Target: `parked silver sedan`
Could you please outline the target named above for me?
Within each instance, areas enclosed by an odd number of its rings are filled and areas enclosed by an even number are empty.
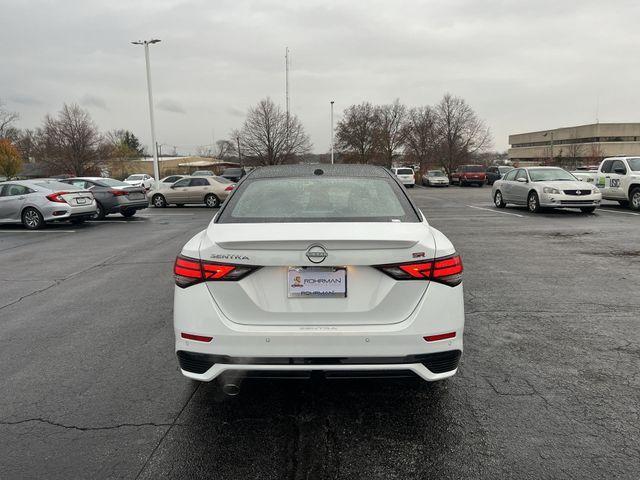
[[[422,184],[425,186],[441,186],[448,187],[450,183],[449,179],[445,172],[441,170],[430,170],[426,172],[426,174],[422,175]]]
[[[160,183],[159,190],[153,190],[148,194],[151,198],[151,202],[154,207],[164,207],[170,204],[174,204],[180,206],[187,204],[204,204],[208,207],[213,208],[219,207],[233,189],[235,184],[221,177],[216,176],[198,177],[193,177],[189,176],[169,185]]]
[[[524,205],[533,213],[539,212],[543,208],[578,208],[585,213],[592,213],[600,204],[602,197],[601,192],[594,186],[576,179],[572,174],[561,168],[555,167],[529,167],[514,169],[505,174],[503,178],[493,183],[492,194],[495,206],[503,209],[507,204]]]
[[[96,213],[96,204],[93,194],[89,191],[54,180],[41,179],[43,180],[8,181],[0,183],[0,223],[22,223],[27,229],[40,229],[48,222],[64,220],[69,220],[73,223],[81,223],[90,218]]]

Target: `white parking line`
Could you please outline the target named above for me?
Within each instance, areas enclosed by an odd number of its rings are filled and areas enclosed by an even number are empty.
[[[640,216],[640,214],[638,213],[621,211],[605,209],[606,208],[599,208],[597,211],[607,212],[610,213],[625,214],[629,215]]]
[[[149,218],[153,217],[174,216],[194,216],[197,214],[193,213],[168,213],[166,214],[159,214],[141,215],[137,215],[138,217]]]
[[[488,211],[493,213],[510,215],[518,217],[523,218],[523,215],[507,212],[503,212],[503,211],[486,208],[473,206],[471,205],[466,205],[467,207],[482,210]]]
[[[74,230],[45,230],[47,229],[41,230],[29,230],[26,229],[22,230],[0,230],[0,233],[76,233],[76,231]]]

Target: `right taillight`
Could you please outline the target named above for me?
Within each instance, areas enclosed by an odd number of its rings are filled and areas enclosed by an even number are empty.
[[[63,197],[63,196],[71,192],[62,191],[61,192],[57,192],[46,195],[46,198],[50,201],[56,203],[68,203]]]
[[[428,280],[433,281],[451,286],[459,285],[462,281],[463,267],[461,257],[456,254],[450,256],[438,258],[429,261],[405,263],[393,264],[376,266],[376,268],[388,275],[397,280]]]
[[[239,280],[259,268],[255,266],[240,265],[234,264],[224,264],[191,258],[181,255],[176,258],[174,266],[174,274],[176,286],[183,288],[205,281],[234,281]]]
[[[124,196],[128,195],[129,192],[124,190],[112,189],[111,188],[110,193],[114,196]]]

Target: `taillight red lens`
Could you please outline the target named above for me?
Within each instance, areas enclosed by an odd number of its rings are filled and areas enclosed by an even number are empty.
[[[234,189],[234,185],[230,185],[226,187],[225,190],[226,191],[232,191]]]
[[[447,333],[440,334],[425,336],[423,337],[425,341],[430,342],[443,340],[447,339],[451,339],[456,337],[456,332],[449,332]]]
[[[203,342],[209,342],[211,341],[213,337],[207,336],[198,335],[181,332],[181,337],[188,340],[193,340]]]
[[[110,191],[113,196],[124,196],[128,195],[129,192],[125,190],[121,190],[113,189]]]
[[[223,264],[190,258],[181,255],[176,258],[174,266],[174,273],[176,286],[183,288],[205,281],[232,281],[239,280],[259,268],[255,266],[239,265]]]
[[[463,267],[461,257],[455,253],[454,255],[435,259],[427,262],[394,264],[377,266],[378,269],[397,280],[429,280],[445,284],[451,286],[459,285],[462,281]]]
[[[69,192],[64,191],[62,192],[57,192],[47,195],[46,197],[49,201],[57,203],[67,203],[65,199],[61,197],[69,193]]]

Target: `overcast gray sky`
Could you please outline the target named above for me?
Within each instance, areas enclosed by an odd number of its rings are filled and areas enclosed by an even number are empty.
[[[63,102],[76,102],[87,108],[101,129],[127,128],[149,144],[149,130],[143,50],[128,43],[133,40],[157,37],[163,41],[151,49],[158,140],[183,152],[228,136],[230,130],[241,125],[247,108],[268,95],[284,106],[284,46],[291,48],[291,105],[310,135],[316,152],[326,152],[329,145],[329,100],[335,100],[336,114],[348,105],[366,100],[381,104],[397,98],[409,105],[435,104],[446,91],[465,98],[491,128],[496,149],[507,149],[507,134],[594,122],[598,105],[600,122],[639,121],[640,99],[638,94],[640,30],[640,1],[465,0],[407,1],[288,0],[258,1],[228,0],[56,1],[0,0],[0,98],[21,116],[19,127],[38,127],[44,114],[58,111]]]

